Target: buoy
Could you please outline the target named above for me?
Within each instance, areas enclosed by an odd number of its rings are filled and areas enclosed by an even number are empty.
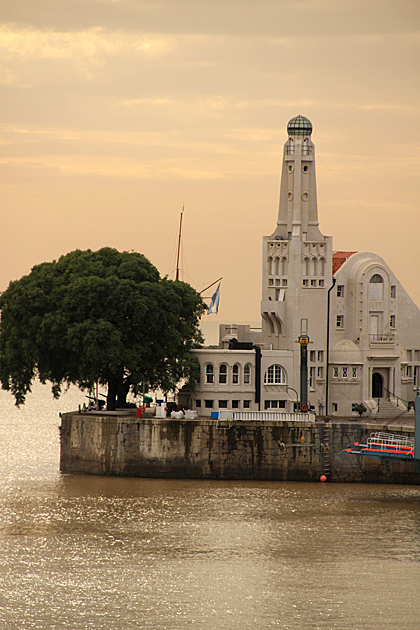
[[[325,482],[327,481],[327,477],[325,475],[321,475],[320,480],[320,481],[324,483]]]

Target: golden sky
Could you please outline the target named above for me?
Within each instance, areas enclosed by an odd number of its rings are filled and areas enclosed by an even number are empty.
[[[321,232],[333,236],[333,249],[374,251],[386,260],[415,301],[420,305],[420,232],[419,199],[420,161],[420,4],[419,0],[181,0],[2,0],[0,31],[0,172],[1,204],[0,291],[11,281],[28,273],[34,264],[54,259],[77,248],[94,250],[107,246],[144,253],[164,275],[174,276],[179,219],[184,204],[181,277],[200,290],[223,275],[219,315],[208,316],[214,321],[256,322],[260,318],[262,236],[273,232],[277,220],[280,170],[288,120],[299,113],[311,119],[317,159],[318,205]]]

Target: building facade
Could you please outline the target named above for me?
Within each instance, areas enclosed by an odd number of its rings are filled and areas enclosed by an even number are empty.
[[[304,401],[319,414],[353,415],[356,404],[363,402],[369,413],[375,414],[383,400],[397,407],[414,400],[416,387],[420,384],[420,311],[383,260],[371,252],[333,252],[332,237],[323,235],[319,228],[316,187],[315,148],[311,139],[312,125],[307,118],[298,115],[287,124],[288,138],[284,146],[278,217],[274,233],[263,238],[261,329],[253,330],[247,325],[221,324],[219,348],[205,348],[192,351],[200,363],[201,379],[194,393],[187,394],[187,404],[204,416],[220,409],[260,410],[267,409],[294,410]],[[302,358],[302,338],[309,342]]]

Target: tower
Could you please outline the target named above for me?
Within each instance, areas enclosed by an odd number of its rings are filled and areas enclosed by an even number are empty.
[[[308,119],[299,115],[289,121],[287,126],[288,138],[284,146],[280,192],[279,212],[276,228],[271,236],[263,237],[263,282],[261,307],[262,323],[262,339],[265,344],[270,344],[273,349],[293,351],[295,357],[293,381],[298,382],[299,363],[298,359],[299,347],[296,342],[301,334],[301,321],[307,318],[310,343],[309,351],[313,360],[309,376],[310,389],[317,390],[319,397],[324,393],[326,372],[327,302],[328,290],[332,284],[332,238],[324,236],[319,229],[316,188],[315,148],[311,139],[312,125]]]

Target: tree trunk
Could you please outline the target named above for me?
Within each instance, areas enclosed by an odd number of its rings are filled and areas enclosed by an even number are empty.
[[[113,380],[109,380],[108,382],[107,403],[107,409],[108,411],[112,411],[116,409],[116,404],[117,386],[115,381]]]
[[[129,391],[129,384],[127,383],[120,383],[118,384],[117,395],[117,406],[120,408],[124,408],[126,404],[126,398]]]

